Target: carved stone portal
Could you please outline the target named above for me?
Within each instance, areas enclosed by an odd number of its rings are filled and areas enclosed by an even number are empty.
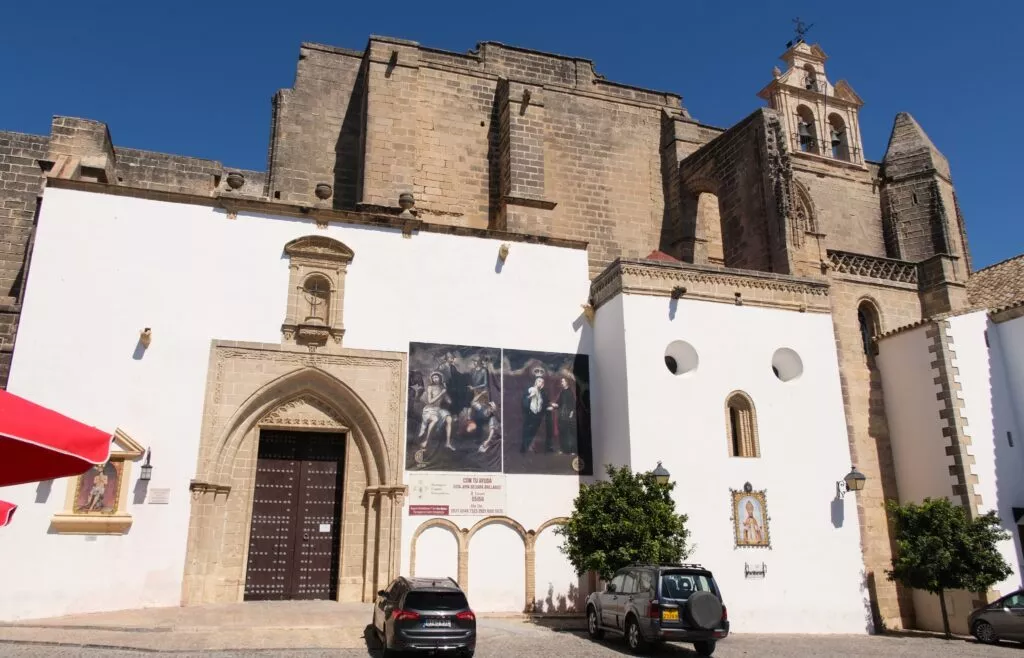
[[[341,528],[337,589],[339,601],[372,601],[376,592],[399,573],[402,508],[406,487],[401,483],[404,460],[405,353],[339,349],[329,353],[311,353],[295,346],[274,347],[256,343],[213,343],[196,468],[192,484],[192,500],[182,597],[183,605],[243,601],[259,439],[261,429],[308,430],[313,441],[317,432],[345,433],[345,445],[341,501]]]

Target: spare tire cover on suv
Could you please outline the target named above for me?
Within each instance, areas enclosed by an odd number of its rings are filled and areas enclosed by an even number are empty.
[[[721,621],[723,610],[720,600],[712,593],[707,591],[699,591],[692,594],[686,602],[685,613],[689,622],[697,627],[708,630],[713,628]]]

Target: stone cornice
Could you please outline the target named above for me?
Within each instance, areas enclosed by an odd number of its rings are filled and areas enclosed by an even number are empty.
[[[729,304],[768,307],[804,312],[830,313],[829,284],[824,281],[785,275],[690,264],[638,259],[616,259],[591,284],[591,299],[595,310],[619,294],[632,294],[702,300]]]
[[[409,219],[399,216],[400,209],[393,209],[395,214],[386,214],[382,212],[366,212],[320,208],[263,199],[222,196],[203,196],[177,192],[163,191],[77,180],[51,178],[46,181],[47,187],[121,196],[133,197],[166,202],[205,206],[220,209],[228,213],[248,213],[256,215],[284,216],[309,220],[314,227],[325,227],[331,223],[361,225],[392,228],[411,235],[416,232],[428,232],[516,242],[533,243],[564,248],[586,250],[588,242],[502,231],[434,223],[416,219]]]

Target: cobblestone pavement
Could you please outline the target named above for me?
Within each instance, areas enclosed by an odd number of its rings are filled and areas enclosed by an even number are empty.
[[[931,658],[975,657],[996,658],[1007,657],[1024,658],[1024,648],[1008,645],[992,647],[958,639],[950,641],[929,637],[859,636],[808,636],[750,635],[732,637],[719,644],[715,656],[719,658],[829,658],[921,656]],[[477,658],[536,657],[556,656],[560,658],[622,656],[629,654],[620,639],[593,642],[582,631],[557,631],[523,622],[500,620],[481,620]],[[369,647],[341,649],[282,650],[278,649],[201,652],[177,652],[129,651],[100,647],[0,644],[0,656],[16,658],[61,658],[68,657],[99,658],[140,658],[157,655],[202,658],[229,658],[258,655],[280,658],[313,658],[317,657],[358,658],[381,655],[372,639]],[[666,645],[652,655],[666,658],[695,657],[686,645]]]

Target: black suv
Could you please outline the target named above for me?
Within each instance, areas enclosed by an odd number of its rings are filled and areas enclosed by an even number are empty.
[[[393,655],[393,651],[427,651],[448,650],[457,651],[468,658],[474,654],[476,642],[476,618],[464,593],[452,578],[397,577],[385,590],[378,591],[373,616],[373,628],[381,642],[385,656]]]
[[[589,595],[586,606],[588,629],[591,638],[600,639],[608,632],[624,635],[629,648],[635,653],[642,653],[652,645],[668,641],[692,642],[699,656],[712,656],[717,641],[727,637],[729,629],[727,611],[711,571],[697,564],[679,564],[657,565],[638,564],[618,570],[604,592],[595,592]]]

